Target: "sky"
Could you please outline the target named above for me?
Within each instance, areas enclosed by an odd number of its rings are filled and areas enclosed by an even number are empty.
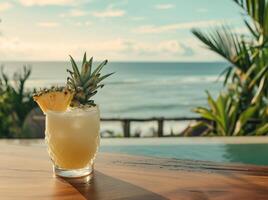
[[[192,35],[191,30],[193,28],[207,29],[225,23],[231,25],[238,31],[244,31],[242,20],[241,11],[232,0],[0,0],[0,16],[1,20],[0,27],[0,60],[5,61],[67,61],[69,53],[78,59],[80,59],[85,51],[97,60],[107,59],[111,61],[179,61],[188,62],[211,61],[221,61],[221,58],[203,47],[201,43]]]

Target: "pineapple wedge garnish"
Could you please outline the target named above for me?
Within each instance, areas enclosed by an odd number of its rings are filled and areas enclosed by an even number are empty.
[[[58,111],[58,112],[62,111],[66,111],[70,104],[72,100],[73,96],[73,92],[70,90],[64,87],[56,87],[58,88],[53,87],[50,89],[44,89],[40,91],[33,96],[34,99],[37,103],[43,112],[45,113],[50,110],[51,111]]]

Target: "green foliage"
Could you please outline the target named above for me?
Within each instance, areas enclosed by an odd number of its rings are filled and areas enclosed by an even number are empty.
[[[71,55],[70,57],[73,71],[67,70],[71,76],[67,78],[67,85],[75,92],[74,97],[72,101],[71,106],[82,106],[84,105],[95,106],[94,100],[91,99],[97,92],[99,88],[103,88],[104,84],[100,84],[103,80],[113,74],[114,73],[111,73],[101,76],[101,71],[103,67],[109,62],[106,60],[99,64],[99,65],[92,73],[92,69],[93,57],[91,57],[89,61],[87,61],[87,57],[85,52],[83,59],[81,68],[81,72],[79,70],[76,63],[72,57]]]
[[[202,121],[195,125],[199,127],[202,126],[207,127],[206,134],[211,136],[215,135],[220,136],[231,136],[254,135],[263,135],[267,134],[268,130],[267,121],[263,120],[258,123],[252,123],[251,121],[257,118],[259,114],[260,110],[260,104],[256,103],[251,105],[245,109],[240,114],[239,110],[241,105],[241,98],[237,98],[233,91],[226,92],[221,92],[217,99],[215,101],[207,91],[209,108],[199,107],[193,110],[198,113],[205,119],[210,121]]]
[[[27,115],[36,105],[32,98],[32,91],[25,91],[25,83],[29,77],[31,73],[31,69],[25,65],[22,72],[15,72],[11,81],[10,79],[4,71],[3,67],[1,68],[0,81],[0,122],[1,120],[0,127],[0,137],[12,138],[17,137],[22,137],[22,129],[23,123]]]
[[[202,122],[202,125],[207,127],[206,133],[210,135],[220,135],[224,136],[231,135],[263,135],[268,134],[268,46],[268,0],[256,0],[252,1],[244,0],[232,0],[242,8],[245,15],[244,23],[249,33],[245,35],[236,33],[228,26],[224,25],[214,28],[207,32],[204,32],[198,29],[191,30],[195,36],[204,43],[207,48],[221,56],[231,64],[223,73],[225,76],[224,84],[226,88],[224,92],[221,93],[216,101],[208,94],[208,100],[209,108],[198,108],[194,110],[202,116],[202,117],[213,122],[214,126],[207,122]],[[250,123],[251,119],[257,119],[258,124]]]

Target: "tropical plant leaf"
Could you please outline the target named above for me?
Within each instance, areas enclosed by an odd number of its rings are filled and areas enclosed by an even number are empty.
[[[253,66],[250,66],[245,74],[244,78],[246,79],[244,80],[249,80],[250,82],[250,79],[256,71],[257,66],[255,62],[254,64],[251,65]]]
[[[208,129],[204,131],[201,135],[203,136],[207,136],[209,132],[212,132],[213,128],[209,123],[203,121],[199,121],[195,123],[194,124],[189,126],[184,133],[184,136],[193,136],[193,132],[194,134],[197,130],[201,130],[199,129],[205,127]]]
[[[200,40],[205,44],[207,48],[214,52],[218,54],[227,60],[242,71],[247,67],[245,66],[251,65],[251,58],[249,54],[247,54],[248,48],[246,44],[240,39],[239,38],[237,34],[233,33],[230,27],[228,26],[223,25],[220,27],[218,27],[211,30],[207,33],[203,32],[198,29],[192,29],[192,33]],[[243,56],[245,58],[243,59],[238,59]]]
[[[209,103],[210,108],[214,114],[217,114],[218,113],[218,109],[216,103],[213,99],[210,93],[208,92],[210,91],[206,91],[207,95],[208,105]]]
[[[260,83],[256,93],[251,102],[253,104],[257,104],[257,102],[259,102],[262,96],[262,91],[263,91],[265,87],[265,83],[267,82],[267,79],[264,75],[260,81]]]
[[[255,38],[256,39],[258,40],[259,36],[257,33],[256,29],[251,26],[247,20],[244,20],[244,22],[247,27],[249,31]]]
[[[256,86],[256,82],[260,80],[258,79],[261,79],[268,70],[268,66],[266,66],[261,69],[261,70],[254,78],[249,84],[249,89],[251,89],[255,84]]]
[[[256,129],[253,134],[256,135],[268,135],[268,123],[266,123]]]
[[[228,67],[227,70],[227,71],[224,81],[224,85],[226,85],[232,72],[232,67]]]
[[[259,106],[256,105],[252,106],[248,108],[240,114],[240,115],[236,124],[235,130],[234,131],[234,135],[239,135],[240,132],[242,128],[245,124],[255,113],[258,107]]]
[[[233,0],[244,10],[245,18],[245,25],[251,34],[245,35],[234,32],[229,26],[223,25],[204,32],[198,29],[193,29],[192,32],[207,48],[221,56],[232,64],[221,73],[225,75],[224,85],[227,86],[226,94],[220,94],[216,102],[209,96],[208,101],[209,109],[205,109],[199,110],[201,116],[213,118],[216,128],[214,133],[218,135],[236,135],[251,134],[252,129],[256,128],[256,125],[252,125],[249,120],[253,117],[262,120],[267,118],[264,114],[268,108],[268,65],[267,67],[268,56],[268,0]]]
[[[232,72],[233,68],[234,67],[230,66],[226,68],[220,73],[220,74],[217,79],[218,82],[222,76],[225,75],[224,81],[224,85],[226,85]]]
[[[227,130],[228,134],[226,135],[232,135],[232,134],[234,131],[237,120],[237,116],[240,114],[238,113],[239,107],[239,102],[233,102],[230,109],[229,110],[228,116],[229,120],[227,121],[229,121],[228,128],[228,132]]]
[[[222,128],[225,133],[226,133],[228,121],[227,120],[226,104],[228,97],[226,94],[221,93],[218,98],[216,103],[218,110],[218,121],[219,121]]]
[[[194,109],[194,112],[198,113],[204,118],[210,120],[215,121],[216,119],[212,113],[207,109],[202,107],[196,107],[198,108]]]
[[[268,31],[268,21],[267,17],[268,5],[268,1],[266,0],[232,0],[235,2],[250,16],[253,21],[254,26],[255,28],[254,29],[251,27],[252,30],[255,30],[255,35],[263,35],[267,36]]]

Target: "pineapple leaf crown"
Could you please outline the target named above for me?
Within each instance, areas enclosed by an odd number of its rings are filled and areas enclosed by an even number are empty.
[[[90,99],[98,92],[98,89],[103,87],[105,85],[101,83],[105,78],[106,78],[113,74],[114,73],[111,73],[101,76],[101,71],[103,68],[108,62],[108,60],[106,60],[102,62],[93,70],[93,65],[92,67],[93,61],[93,57],[91,57],[88,62],[86,53],[84,53],[81,69],[80,72],[75,61],[70,55],[70,58],[72,66],[72,70],[70,70],[66,69],[70,76],[67,79],[67,85],[70,89],[74,91],[74,95],[71,103],[71,107],[90,106],[95,106],[94,100]]]

